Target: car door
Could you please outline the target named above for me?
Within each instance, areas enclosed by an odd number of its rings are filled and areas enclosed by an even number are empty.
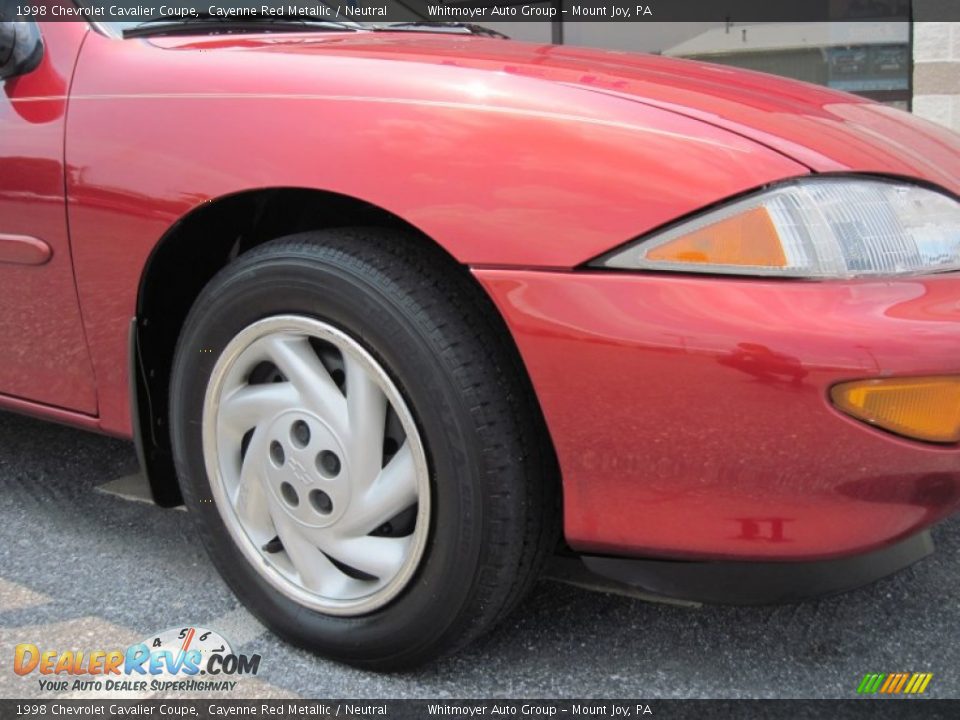
[[[94,377],[83,328],[71,260],[65,200],[64,129],[70,77],[87,27],[86,23],[32,23],[28,21],[15,29],[20,33],[39,33],[43,44],[42,56],[36,68],[0,80],[0,394],[93,415],[97,410]],[[9,39],[12,24],[4,21]]]

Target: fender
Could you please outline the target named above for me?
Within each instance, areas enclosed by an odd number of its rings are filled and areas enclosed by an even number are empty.
[[[131,433],[126,355],[129,320],[135,312],[138,280],[157,243],[178,221],[215,199],[247,191],[280,187],[313,188],[360,200],[396,216],[438,243],[460,262],[471,265],[569,268],[665,221],[734,194],[809,171],[806,167],[736,134],[669,111],[523,75],[456,66],[454,48],[447,63],[410,61],[410,72],[397,72],[398,50],[389,45],[344,52],[340,33],[262,38],[119,40],[91,32],[85,41],[73,80],[67,131],[68,208],[77,281],[88,334],[97,379],[102,429],[117,434]]]

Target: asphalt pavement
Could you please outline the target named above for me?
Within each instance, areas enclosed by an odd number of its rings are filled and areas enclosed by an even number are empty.
[[[129,443],[0,412],[0,698],[51,697],[39,689],[36,674],[22,678],[12,672],[13,646],[24,641],[55,649],[123,647],[167,628],[195,625],[219,630],[238,651],[263,656],[258,676],[241,680],[242,691],[229,697],[442,698],[698,698],[853,697],[865,672],[933,672],[925,697],[960,699],[960,516],[941,525],[932,532],[938,551],[913,567],[866,588],[825,600],[778,607],[721,607],[666,604],[547,580],[540,581],[531,597],[500,628],[462,652],[417,672],[381,675],[351,669],[288,646],[265,629],[240,606],[218,576],[199,545],[186,511],[164,509],[114,493],[137,483],[116,480],[136,475],[136,458]]]

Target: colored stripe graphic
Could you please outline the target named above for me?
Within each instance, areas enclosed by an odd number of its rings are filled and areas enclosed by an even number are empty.
[[[933,673],[867,673],[857,688],[857,694],[923,694],[933,677]]]
[[[902,673],[897,675],[897,679],[889,691],[891,693],[900,693],[904,685],[910,676],[910,673]]]
[[[891,692],[892,688],[896,683],[899,678],[899,674],[893,673],[888,675],[886,680],[880,689],[880,693],[885,694]]]

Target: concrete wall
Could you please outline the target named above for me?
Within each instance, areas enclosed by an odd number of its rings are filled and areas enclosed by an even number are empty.
[[[960,132],[960,22],[917,22],[914,26],[913,112],[918,115],[956,130]]]
[[[920,116],[960,132],[960,22],[921,22],[913,23],[913,111]],[[640,25],[611,23],[565,22],[563,32],[565,44],[650,52],[659,52],[721,24],[717,23],[645,23]],[[502,22],[485,24],[506,33],[515,39],[548,43],[551,38],[551,26],[549,22],[535,23]],[[923,11],[941,0],[914,0],[916,8]],[[960,0],[942,0],[949,3]],[[844,29],[838,25],[838,32]],[[897,38],[896,42],[906,42]]]

